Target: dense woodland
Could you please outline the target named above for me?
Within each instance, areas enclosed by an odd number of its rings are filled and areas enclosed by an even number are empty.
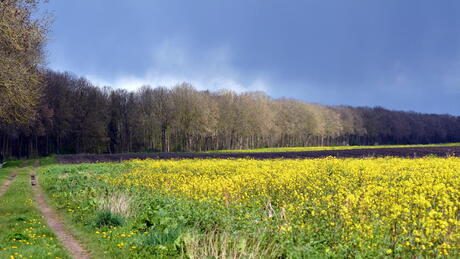
[[[291,99],[273,99],[261,92],[237,93],[226,90],[217,92],[199,91],[187,84],[181,84],[172,88],[144,86],[135,92],[123,90],[97,87],[87,80],[68,73],[60,73],[46,70],[43,47],[46,41],[48,18],[33,15],[40,0],[0,0],[0,154],[9,157],[24,157],[53,154],[142,152],[151,151],[196,151],[269,147],[380,144],[400,144],[460,142],[460,117],[445,115],[422,114],[411,112],[391,111],[381,108],[336,106],[332,107],[302,102]]]
[[[20,125],[2,123],[0,133],[0,144],[5,155],[18,157],[53,154],[82,153],[110,153],[156,151],[195,151],[265,147],[341,145],[435,143],[460,141],[460,117],[445,115],[422,114],[411,112],[391,111],[379,107],[375,108],[338,106],[326,106],[302,102],[291,99],[273,99],[261,92],[251,92],[238,94],[227,90],[217,92],[199,91],[188,84],[181,84],[172,88],[144,86],[135,92],[94,86],[87,80],[70,74],[47,71],[36,115],[31,124]]]

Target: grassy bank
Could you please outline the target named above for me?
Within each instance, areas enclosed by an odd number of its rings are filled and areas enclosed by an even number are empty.
[[[23,162],[19,160],[16,160],[12,161],[7,161],[5,165],[1,168],[0,169],[0,187],[8,177],[12,174],[14,169],[18,168],[22,163]]]

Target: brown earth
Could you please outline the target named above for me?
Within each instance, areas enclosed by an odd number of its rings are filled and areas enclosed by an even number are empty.
[[[56,157],[59,163],[70,164],[104,162],[117,162],[125,160],[134,159],[192,159],[196,158],[203,159],[216,159],[239,158],[266,159],[274,159],[278,158],[291,159],[322,158],[330,156],[340,158],[384,157],[389,156],[393,157],[416,158],[432,155],[442,157],[453,156],[460,157],[460,146],[454,146],[450,147],[416,147],[363,149],[341,150],[310,151],[294,152],[268,152],[246,153],[139,153],[117,154],[87,155],[64,155]]]
[[[38,183],[36,174],[34,169],[31,175],[31,183],[33,190],[34,198],[38,204],[38,208],[42,215],[46,218],[47,224],[52,230],[60,241],[69,252],[73,258],[78,259],[85,259],[90,258],[88,253],[82,246],[77,239],[74,238],[66,229],[64,225],[60,219],[59,220],[58,214],[47,205],[45,197],[41,188]],[[37,166],[37,162],[35,165]]]

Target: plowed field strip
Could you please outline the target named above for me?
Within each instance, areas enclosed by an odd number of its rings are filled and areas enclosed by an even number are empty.
[[[341,158],[386,157],[384,156],[411,158],[418,158],[430,155],[442,157],[453,156],[460,156],[460,146],[451,146],[447,147],[419,147],[383,148],[361,149],[339,150],[310,151],[294,152],[262,152],[258,153],[254,152],[244,153],[142,153],[118,154],[96,155],[75,155],[57,156],[58,163],[68,164],[106,162],[116,162],[133,159],[196,159],[216,159],[239,158],[268,159],[275,159],[279,158],[288,159],[321,158],[331,156]]]

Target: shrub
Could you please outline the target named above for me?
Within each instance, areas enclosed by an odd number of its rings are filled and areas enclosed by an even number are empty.
[[[98,208],[102,210],[103,211],[108,211],[112,213],[113,214],[121,215],[125,217],[129,217],[131,208],[132,198],[126,194],[122,193],[106,193],[106,194],[102,196],[97,198],[96,202],[98,206]]]
[[[182,235],[182,231],[180,227],[175,228],[160,230],[153,230],[146,236],[142,242],[142,246],[147,247],[147,249],[152,255],[164,257],[172,256],[176,256],[180,254],[183,249]]]
[[[107,211],[102,211],[97,214],[95,220],[95,226],[99,228],[101,227],[108,226],[119,226],[123,225],[123,217],[120,216],[112,213],[113,212]]]

